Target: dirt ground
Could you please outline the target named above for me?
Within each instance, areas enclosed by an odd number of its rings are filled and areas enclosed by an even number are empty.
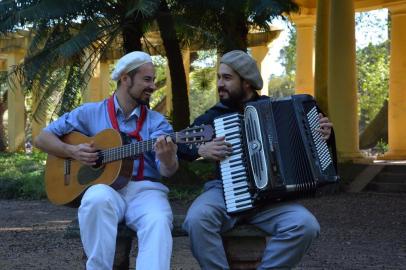
[[[318,198],[300,201],[312,211],[320,222],[322,230],[320,238],[313,244],[308,253],[296,269],[406,269],[406,194],[348,193],[342,193]],[[62,270],[83,269],[81,247],[80,239],[65,239],[64,234],[67,224],[76,217],[76,209],[55,206],[46,201],[30,201],[0,200],[0,270],[29,269],[58,269]],[[172,262],[172,269],[200,269],[191,254],[187,237],[179,237],[174,239],[174,246]],[[187,206],[185,202],[176,201],[172,203],[174,213],[185,213]]]

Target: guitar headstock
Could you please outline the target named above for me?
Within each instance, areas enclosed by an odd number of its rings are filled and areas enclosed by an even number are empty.
[[[213,129],[211,125],[202,125],[200,126],[196,126],[187,128],[182,130],[176,133],[175,143],[192,144],[200,144],[211,140],[213,136]]]

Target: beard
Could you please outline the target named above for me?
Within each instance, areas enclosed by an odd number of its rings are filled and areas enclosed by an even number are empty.
[[[147,99],[135,98],[135,101],[138,103],[136,104],[143,105],[149,106],[149,102],[150,100],[148,97]]]
[[[141,97],[144,93],[145,92],[149,92],[149,89],[145,89],[141,92],[139,96],[137,96],[131,92],[131,88],[133,87],[133,81],[131,81],[131,85],[127,88],[127,92],[130,97],[139,105],[144,105],[149,106],[150,97],[145,98],[141,98]]]
[[[243,105],[243,101],[245,98],[245,96],[242,90],[240,88],[240,91],[236,92],[231,92],[223,87],[219,88],[219,91],[224,91],[228,93],[228,97],[226,98],[220,98],[220,102],[224,105],[230,108],[240,110]]]

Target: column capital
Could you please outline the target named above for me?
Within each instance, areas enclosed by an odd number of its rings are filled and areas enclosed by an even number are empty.
[[[316,21],[316,14],[315,9],[302,8],[300,13],[294,13],[289,16],[289,19],[298,27],[312,27],[315,25]]]
[[[392,3],[387,5],[387,7],[391,13],[391,16],[401,15],[406,14],[406,1],[402,1],[404,2],[398,2]]]

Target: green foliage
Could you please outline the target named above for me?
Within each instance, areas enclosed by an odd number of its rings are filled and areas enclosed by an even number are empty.
[[[187,40],[191,43],[196,42],[207,48],[217,48],[221,53],[235,49],[247,49],[247,34],[249,29],[254,29],[262,31],[269,30],[270,24],[274,18],[287,14],[293,11],[298,11],[298,6],[293,0],[256,0],[252,1],[234,0],[225,0],[221,1],[215,0],[198,1],[194,0],[181,0],[177,1],[172,1],[171,9],[179,15],[176,19],[179,25],[183,25],[182,38]]]
[[[292,24],[287,24],[289,30],[288,34],[289,40],[288,44],[281,49],[279,59],[281,63],[284,68],[284,71],[286,75],[290,75],[295,74],[296,68],[296,43],[297,35],[296,28],[291,25]]]
[[[289,40],[288,44],[281,49],[280,53],[279,60],[281,64],[284,68],[284,73],[278,76],[276,75],[271,75],[268,87],[269,91],[269,96],[277,98],[292,95],[295,93],[295,81],[296,59],[296,29],[288,24],[289,30]]]
[[[380,139],[377,144],[375,148],[378,153],[379,154],[383,154],[389,150],[388,143],[386,142],[382,139]]]
[[[29,154],[21,153],[0,153],[0,199],[41,199],[46,198],[44,183],[44,170],[46,159],[46,154],[35,151]],[[215,168],[213,164],[202,161],[197,161],[192,163],[182,163],[182,169],[176,175],[173,180],[169,180],[165,183],[170,188],[169,199],[191,200],[201,193],[202,186],[202,182],[213,177],[213,173]]]
[[[216,163],[203,160],[197,160],[193,162],[187,162],[181,160],[179,170],[171,178],[164,182],[170,189],[169,197],[172,199],[188,200],[192,200],[199,195],[202,191],[203,183],[211,179],[214,179],[216,170]]]
[[[357,60],[358,85],[359,101],[360,125],[362,129],[372,121],[388,98],[389,80],[389,41],[387,41],[378,45],[374,45],[370,44],[364,48],[357,50]]]
[[[0,35],[4,35],[28,28],[36,29],[32,33],[28,50],[23,63],[15,67],[12,82],[24,82],[26,91],[31,92],[35,104],[32,113],[34,118],[44,119],[49,107],[58,105],[56,113],[59,115],[77,105],[78,101],[78,95],[85,89],[95,67],[102,57],[117,39],[121,38],[122,30],[129,25],[134,24],[141,28],[147,25],[146,21],[155,13],[161,1],[117,1],[113,0],[103,1],[82,1],[76,0],[54,1],[50,0],[22,1],[6,0],[0,2]]]
[[[155,69],[156,76],[155,83],[158,89],[155,91],[151,97],[150,102],[150,107],[153,108],[156,106],[165,98],[166,94],[166,83],[165,85],[166,79],[166,67],[167,63],[166,59],[160,56],[153,56],[153,62]]]
[[[191,201],[199,195],[202,191],[202,189],[201,188],[193,187],[182,187],[172,186],[174,187],[170,187],[170,191],[168,195],[169,199],[172,200],[176,199],[177,200],[187,201]]]
[[[192,171],[202,179],[202,181],[206,181],[210,179],[214,179],[215,175],[216,177],[215,171],[216,173],[217,166],[215,162],[209,161],[202,159],[204,160],[199,160],[192,162],[188,164],[188,168]]]
[[[25,198],[26,199],[38,199],[46,197],[44,186],[44,168],[46,156],[44,153],[34,152],[29,154],[21,153],[15,153],[11,154],[7,153],[0,153],[0,198],[5,199]]]
[[[284,97],[286,96],[293,95],[295,91],[294,86],[295,88],[295,79],[294,74],[292,75],[283,75],[279,76],[271,75],[268,88],[269,90],[269,96],[276,98]]]
[[[216,67],[207,67],[205,68],[198,68],[191,72],[190,77],[190,83],[191,87],[189,96],[190,112],[190,121],[192,121],[200,115],[206,110],[212,106],[216,103]]]

